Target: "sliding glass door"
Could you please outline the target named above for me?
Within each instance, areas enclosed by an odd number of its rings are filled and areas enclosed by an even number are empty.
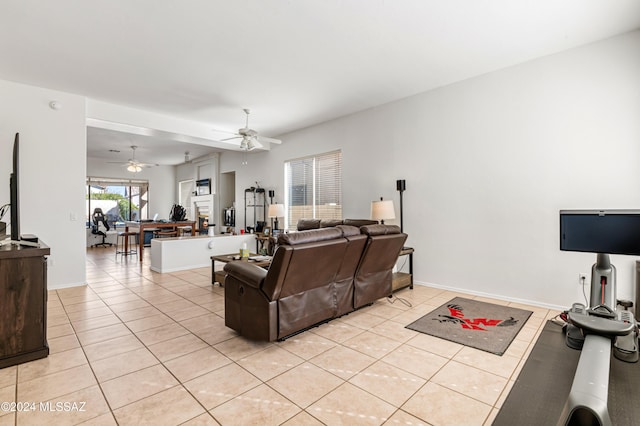
[[[138,180],[127,180],[90,177],[87,180],[87,192],[86,196],[87,216],[87,225],[91,226],[93,212],[99,207],[105,215],[110,226],[121,225],[124,221],[146,219],[148,218],[148,181]]]

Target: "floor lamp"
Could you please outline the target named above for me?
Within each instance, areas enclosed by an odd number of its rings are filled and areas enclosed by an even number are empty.
[[[406,189],[406,181],[403,179],[396,181],[397,187],[398,192],[399,190],[400,196],[400,222],[401,232],[403,232],[403,193]]]

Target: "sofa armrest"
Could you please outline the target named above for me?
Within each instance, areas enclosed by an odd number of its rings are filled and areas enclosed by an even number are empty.
[[[224,271],[229,275],[245,284],[255,288],[260,289],[267,274],[267,270],[249,263],[241,261],[233,261],[225,264]]]

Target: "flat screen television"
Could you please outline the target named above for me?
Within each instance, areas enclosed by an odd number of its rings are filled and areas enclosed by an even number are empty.
[[[640,255],[640,210],[560,210],[560,250],[609,254]]]
[[[20,237],[20,216],[19,212],[20,208],[19,193],[19,133],[16,133],[14,141],[13,152],[13,169],[10,178],[10,200],[11,240],[15,241],[19,241]]]

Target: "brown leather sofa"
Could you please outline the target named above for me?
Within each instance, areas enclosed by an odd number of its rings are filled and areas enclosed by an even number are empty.
[[[225,324],[247,338],[255,340],[272,341],[285,338],[312,326],[343,315],[391,294],[392,268],[407,237],[397,226],[379,225],[375,224],[361,227],[342,225],[279,235],[278,246],[268,271],[244,262],[230,262],[225,265]]]

